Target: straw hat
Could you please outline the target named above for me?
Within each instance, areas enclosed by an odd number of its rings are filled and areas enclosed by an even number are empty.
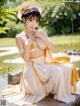
[[[25,14],[26,15],[31,12],[35,11],[39,13],[41,16],[42,10],[39,4],[35,2],[29,1],[26,2],[23,2],[18,8],[18,14],[17,15],[18,19],[22,20],[22,18]]]

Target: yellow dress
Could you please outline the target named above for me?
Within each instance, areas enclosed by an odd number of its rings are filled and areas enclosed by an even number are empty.
[[[54,94],[54,99],[64,102],[68,103],[73,101],[75,100],[75,96],[71,95],[72,89],[73,86],[74,90],[75,90],[76,79],[77,81],[79,78],[76,68],[70,63],[70,59],[69,56],[65,55],[57,57],[53,56],[50,50],[46,48],[44,51],[44,55],[38,55],[38,56],[34,58],[30,58],[29,62],[26,65],[26,63],[23,65],[21,77],[20,84],[17,88],[20,90],[17,92],[13,92],[13,94],[9,94],[5,96],[5,91],[3,92],[4,96],[9,102],[17,104],[21,103],[22,100],[27,101],[22,103],[24,104],[26,103],[34,103],[39,101],[45,97],[49,94]],[[36,45],[38,44],[34,45],[35,44],[31,45],[30,50],[34,50],[34,49],[39,47]]]

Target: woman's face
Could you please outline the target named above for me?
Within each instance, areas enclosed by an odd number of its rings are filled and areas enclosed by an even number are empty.
[[[25,27],[28,29],[26,30],[32,31],[36,30],[35,29],[38,25],[38,21],[36,15],[35,17],[31,17],[31,18],[25,20]]]

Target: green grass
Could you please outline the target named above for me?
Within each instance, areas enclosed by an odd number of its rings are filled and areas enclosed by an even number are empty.
[[[68,35],[70,36],[66,35],[68,36],[58,36],[50,37],[50,38],[54,45],[54,52],[61,51],[65,51],[77,49],[80,49],[80,35]]]
[[[68,35],[70,36],[66,35],[68,36],[58,36],[50,37],[51,40],[54,45],[54,52],[62,51],[62,52],[70,50],[79,49],[80,51],[80,35]],[[9,59],[13,59],[21,56],[17,53],[18,54],[7,55],[9,56],[4,56],[0,57],[0,75],[1,75],[5,76],[4,75],[9,73],[7,72],[17,71],[15,70],[20,69],[21,65],[21,64],[6,63],[3,63],[4,60]],[[0,47],[11,46],[16,46],[16,43],[14,38],[0,38]],[[80,67],[80,62],[75,62],[77,63],[73,63],[78,67]],[[1,53],[6,51],[4,50],[0,50]]]
[[[14,38],[0,38],[0,47],[9,46],[16,46],[16,42]]]
[[[20,64],[16,64],[4,63],[0,63],[0,75],[2,76],[6,75],[10,72],[15,71],[17,71],[17,68],[19,71],[19,67],[22,66]]]
[[[18,54],[11,54],[13,55],[4,56],[0,57],[0,75],[3,76],[9,73],[10,72],[15,71],[20,69],[19,66],[20,68],[21,64],[7,63],[2,62],[7,59],[13,59],[21,56]]]
[[[2,56],[0,58],[0,75],[3,75],[1,76],[8,74],[10,72],[17,70],[20,66],[21,64],[5,63],[3,63],[4,60],[17,58],[17,57],[21,56],[18,54],[10,54],[12,55]],[[14,38],[0,38],[0,47],[11,46],[16,46],[16,43]],[[3,53],[9,50],[0,50],[0,53],[4,52]]]
[[[50,37],[53,43],[57,45],[61,45],[65,44],[69,45],[73,44],[80,43],[80,35],[68,35],[70,36],[67,35],[65,36],[58,36]]]
[[[17,53],[18,54],[13,54],[5,56],[0,57],[0,62],[1,62],[7,59],[14,59],[18,57],[19,57],[21,56]]]
[[[7,50],[0,50],[0,53],[9,51]]]
[[[68,44],[60,45],[55,45],[54,43],[54,52],[60,52],[58,51],[66,52],[70,50],[80,50],[80,43],[76,43],[72,44]]]
[[[50,37],[51,40],[55,46],[60,46],[60,45],[64,47],[66,46],[70,47],[68,46],[73,47],[74,47],[74,50],[77,45],[79,47],[76,47],[80,49],[80,35],[68,35],[66,36],[56,36]],[[7,46],[16,46],[16,43],[15,38],[0,38],[0,47]]]
[[[80,68],[80,62],[75,62],[74,64],[75,66]]]

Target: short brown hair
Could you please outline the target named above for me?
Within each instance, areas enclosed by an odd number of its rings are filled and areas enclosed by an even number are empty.
[[[26,18],[32,17],[36,16],[40,21],[41,15],[41,9],[39,5],[34,2],[30,1],[26,1],[28,2],[23,2],[20,6],[19,4],[18,11],[19,9],[18,13],[18,17],[21,21],[23,17]]]

